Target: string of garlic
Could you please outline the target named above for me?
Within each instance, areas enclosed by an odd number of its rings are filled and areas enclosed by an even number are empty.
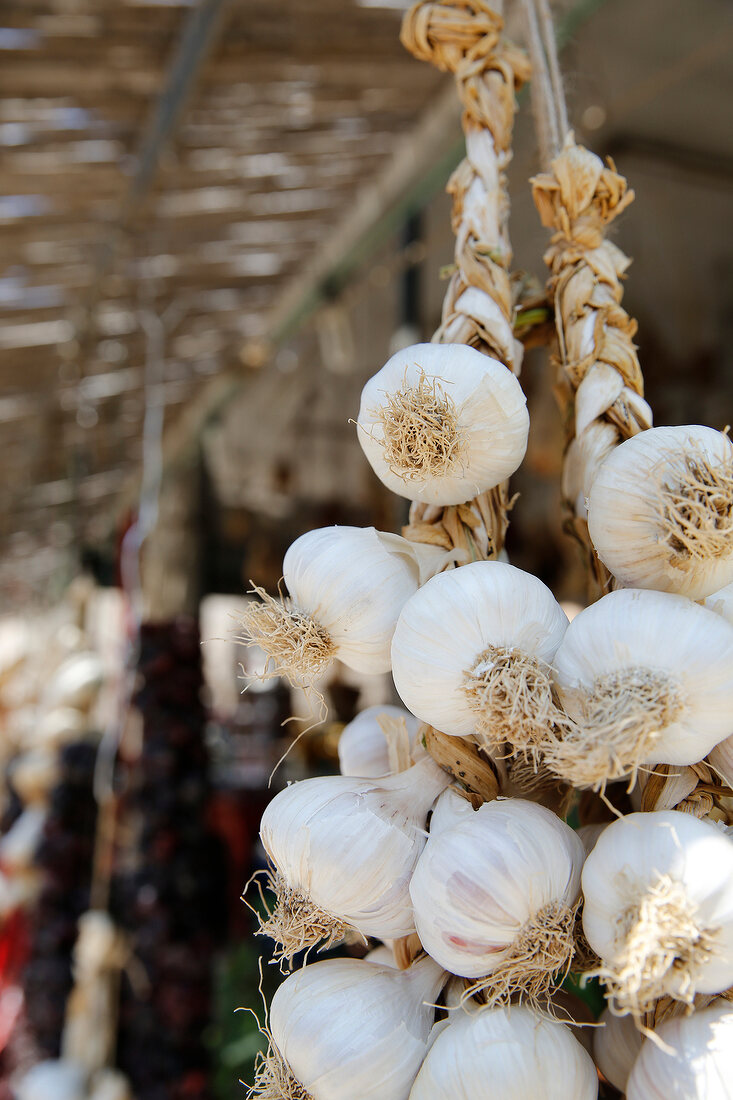
[[[321,944],[324,949],[341,940],[348,929],[383,940],[407,936],[415,929],[408,883],[426,840],[426,817],[434,801],[451,779],[427,757],[403,773],[377,780],[340,776],[329,776],[303,780],[284,789],[270,802],[261,819],[260,836],[272,868],[267,882],[276,895],[275,904],[261,924],[261,932],[277,942],[276,957],[289,963],[298,952]]]
[[[571,721],[545,746],[545,761],[553,771],[579,787],[598,787],[631,774],[634,778],[640,766],[658,763],[693,765],[733,731],[733,629],[725,620],[682,596],[644,590],[621,590],[610,593],[578,614],[570,624],[553,658],[556,686],[561,701]]]
[[[720,993],[733,983],[733,842],[712,823],[678,811],[656,811],[652,813],[633,813],[610,824],[599,837],[582,870],[583,924],[586,937],[602,961],[600,970],[616,1012],[631,1013],[638,1021],[663,995],[691,1005],[697,993]]]
[[[621,585],[671,592],[698,599],[709,596],[733,581],[733,445],[725,434],[708,427],[695,425],[651,428],[624,442],[602,463],[589,491],[588,504],[588,531],[598,556]]]
[[[339,769],[342,775],[366,778],[372,778],[393,774],[406,769],[412,761],[412,754],[422,748],[417,743],[420,731],[425,727],[422,722],[403,708],[379,703],[361,712],[342,729],[338,744]]]
[[[509,199],[504,172],[511,158],[511,140],[516,107],[515,92],[530,75],[526,55],[502,36],[501,4],[477,0],[453,0],[449,3],[420,0],[404,16],[400,41],[415,56],[453,74],[464,110],[463,125],[466,137],[466,156],[449,180],[448,189],[453,199],[452,223],[455,235],[455,267],[444,299],[442,323],[432,339],[434,343],[471,345],[518,375],[521,365],[522,347],[513,334],[514,308],[510,278],[511,252],[508,230]],[[472,559],[497,557],[503,546],[510,504],[506,483],[500,480],[486,491],[477,481],[463,500],[425,503],[426,498],[415,497],[405,534],[411,539],[467,549]]]
[[[247,1097],[273,1100],[406,1100],[429,1044],[435,1003],[446,978],[439,966],[426,956],[401,973],[393,967],[355,959],[332,959],[313,963],[291,974],[279,987],[272,998],[267,1029],[263,1029],[269,1040],[269,1049],[259,1060],[255,1082]]]
[[[630,262],[620,249],[604,237],[607,226],[632,202],[634,195],[610,161],[606,167],[598,156],[577,145],[569,132],[563,148],[547,170],[531,180],[533,196],[542,224],[554,232],[544,259],[549,269],[548,296],[554,301],[561,383],[556,390],[568,415],[570,438],[564,464],[563,491],[573,517],[573,531],[588,551],[590,564],[601,592],[605,589],[609,577],[594,555],[588,538],[586,500],[599,465],[618,442],[652,426],[652,412],[643,397],[643,380],[633,340],[637,324],[621,307],[623,292],[621,280]]]
[[[512,751],[532,753],[546,740],[557,710],[552,697],[551,665],[569,622],[548,588],[532,575],[503,562],[474,562],[432,578],[404,605],[395,630],[392,647],[392,673],[398,693],[410,711],[429,724],[454,737],[475,737],[483,747],[503,754],[506,743]]]
[[[696,1011],[693,1015],[669,1020],[657,1028],[655,1036],[645,1041],[629,1077],[626,1090],[627,1100],[730,1100],[733,1095],[733,1005],[727,1001],[720,1001],[705,1009]]]
[[[519,798],[490,801],[474,811],[469,803],[448,789],[438,800],[431,822],[429,840],[418,860],[409,885],[418,935],[428,953],[452,974],[474,980],[468,990],[490,1005],[505,1004],[517,997],[537,1006],[542,998],[563,980],[573,955],[575,914],[580,892],[580,878],[585,852],[576,834],[550,810]]]
[[[451,1014],[447,1025],[435,1025],[439,1031],[424,1061],[410,1094],[410,1100],[473,1100],[485,1096],[499,1096],[504,1100],[595,1100],[598,1094],[598,1081],[593,1061],[566,1025],[539,1017],[527,1008],[514,1006],[471,1012],[456,1008]]]
[[[373,528],[333,527],[309,531],[292,543],[285,556],[282,572],[289,596],[276,599],[255,586],[259,602],[252,602],[242,615],[240,640],[250,646],[260,646],[268,659],[263,677],[284,676],[292,685],[311,686],[325,673],[336,657],[351,669],[368,674],[389,672],[391,639],[400,609],[427,576],[445,566],[446,555],[434,546],[418,546],[394,534],[379,532]]]

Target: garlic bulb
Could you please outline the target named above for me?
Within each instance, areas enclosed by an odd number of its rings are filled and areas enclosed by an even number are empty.
[[[733,983],[733,842],[713,824],[678,811],[635,813],[611,823],[604,831],[586,861],[582,877],[584,899],[583,922],[585,936],[602,961],[602,973],[619,1012],[632,1012],[637,1018],[664,995],[690,1004],[696,993],[718,993]]]
[[[549,667],[569,622],[548,588],[535,577],[501,561],[472,563],[434,577],[405,604],[396,627],[392,647],[393,678],[398,692],[410,712],[448,735],[464,737],[475,735],[483,746],[494,750],[508,742],[517,750],[531,750],[544,740],[555,713]]]
[[[342,776],[379,777],[401,769],[393,768],[390,756],[390,747],[393,740],[401,739],[405,743],[403,747],[410,749],[414,746],[418,732],[424,723],[402,708],[385,704],[372,706],[359,713],[342,731],[338,745],[339,766]]]
[[[539,1017],[527,1007],[513,1006],[509,1009],[500,1008],[477,1011],[453,1010],[447,1026],[441,1030],[427,1055],[410,1093],[410,1100],[473,1100],[490,1095],[506,1100],[593,1100],[598,1096],[598,1080],[592,1060],[566,1025]]]
[[[334,658],[361,673],[382,673],[390,670],[390,642],[401,607],[427,576],[447,563],[445,550],[409,542],[399,536],[366,528],[334,526],[307,532],[289,546],[282,569],[290,597],[278,600],[255,588],[262,602],[251,604],[242,617],[242,640],[248,645],[259,645],[269,657],[265,676],[282,675],[296,685],[310,684],[325,672]]]
[[[290,959],[296,952],[325,940],[328,947],[342,937],[347,927],[380,939],[395,939],[415,931],[408,886],[416,861],[425,844],[426,817],[435,799],[452,778],[426,757],[407,771],[378,780],[336,776],[308,779],[285,788],[270,802],[261,819],[261,840],[274,868],[272,884],[277,896],[277,906],[261,930],[282,944],[281,958]]]
[[[625,1093],[629,1075],[641,1049],[644,1036],[631,1015],[616,1016],[607,1007],[598,1019],[601,1026],[593,1029],[593,1056],[596,1064],[605,1078],[621,1092]]]
[[[591,486],[588,504],[589,534],[600,559],[620,582],[627,586],[675,592],[697,600],[733,582],[733,445],[726,435],[711,428],[693,425],[651,428],[621,443],[602,464]]]
[[[424,957],[402,973],[391,967],[353,959],[332,959],[313,963],[291,974],[274,994],[269,1014],[270,1050],[261,1061],[250,1097],[280,1097],[296,1100],[406,1100],[426,1052],[434,1016],[434,1004],[446,977],[431,959]]]
[[[448,505],[461,504],[504,481],[519,467],[526,450],[529,422],[525,397],[515,376],[505,365],[464,344],[429,343],[411,346],[396,353],[363,388],[358,421],[358,439],[374,471],[387,488],[408,499],[431,504]]]
[[[458,976],[480,979],[473,988],[483,990],[489,1003],[505,1003],[515,993],[535,1001],[553,987],[553,975],[567,966],[573,952],[573,929],[584,855],[582,843],[568,826],[546,808],[520,799],[505,799],[485,803],[477,810],[450,789],[439,798],[426,847],[417,863],[410,885],[417,931],[423,946],[445,969]]]
[[[656,763],[690,764],[699,762],[717,743],[733,732],[733,628],[717,615],[683,597],[644,590],[621,590],[612,592],[578,614],[571,623],[554,657],[556,688],[570,721],[547,750],[544,758],[551,769],[577,786],[596,786],[634,772],[639,766]]]
[[[733,1005],[727,1001],[721,1001],[690,1016],[674,1018],[663,1023],[655,1030],[660,1042],[646,1041],[629,1077],[627,1088],[627,1100],[733,1100]]]

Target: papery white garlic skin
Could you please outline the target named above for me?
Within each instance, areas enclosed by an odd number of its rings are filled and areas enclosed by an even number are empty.
[[[705,607],[720,615],[733,626],[733,582],[707,596],[702,602]]]
[[[447,970],[462,977],[481,978],[502,968],[521,930],[544,907],[555,901],[572,907],[578,899],[584,854],[582,843],[571,829],[547,808],[518,798],[486,802],[476,811],[456,793],[448,789],[438,800],[427,845],[419,859],[410,884],[416,927],[424,948]]]
[[[502,482],[518,468],[526,451],[529,421],[524,394],[516,378],[506,366],[464,344],[431,343],[414,345],[398,352],[366,384],[362,393],[358,422],[359,442],[375,473],[390,490],[408,499],[432,504],[449,505],[463,503]],[[439,405],[447,402],[455,416],[454,455],[439,472],[391,464],[385,449],[385,427],[382,413],[392,400],[420,385],[420,381],[434,391]]]
[[[392,948],[386,944],[380,944],[368,952],[364,959],[364,961],[390,967],[396,969],[398,969]]]
[[[636,671],[668,678],[666,693],[678,696],[679,706],[671,709],[665,726],[654,731],[658,735],[640,763],[697,764],[720,741],[733,732],[733,628],[718,616],[683,597],[661,592],[626,589],[609,593],[577,615],[570,624],[554,656],[555,683],[566,712],[582,726],[585,719],[584,704],[598,681]]]
[[[523,1006],[513,1006],[509,1009],[486,1009],[476,1012],[453,1010],[446,1027],[440,1031],[425,1060],[410,1094],[410,1100],[475,1100],[480,1097],[493,1096],[506,1100],[593,1100],[598,1096],[598,1080],[592,1060],[566,1025],[543,1018]]]
[[[300,891],[321,909],[357,929],[361,934],[382,939],[396,939],[415,931],[408,888],[413,869],[426,842],[425,831],[427,815],[434,800],[451,780],[429,757],[404,772],[378,780],[339,776],[311,778],[288,786],[273,799],[262,816],[260,834],[265,849],[272,863],[291,889]]]
[[[366,777],[377,777],[390,774],[390,763],[387,739],[379,719],[397,722],[405,721],[411,746],[414,746],[416,737],[423,723],[403,708],[387,704],[377,704],[362,711],[344,727],[338,742],[339,767],[342,775]]]
[[[331,959],[312,963],[290,975],[274,994],[270,1009],[269,1024],[273,1039],[295,1078],[314,1100],[407,1100],[415,1076],[426,1053],[434,1015],[433,1005],[446,978],[438,966],[426,957],[402,972],[391,967],[353,959]]]
[[[705,1009],[697,1010],[691,1015],[666,1020],[655,1031],[663,1047],[651,1040],[646,1040],[628,1079],[627,1100],[733,1100],[733,1004],[723,1000]]]
[[[475,562],[431,578],[404,606],[393,637],[392,663],[395,686],[407,709],[424,721],[452,736],[471,736],[477,727],[477,713],[466,690],[466,677],[489,647],[517,650],[540,661],[551,663],[569,622],[548,588],[534,576],[501,561]]]
[[[614,970],[623,956],[627,919],[664,879],[669,880],[689,904],[696,925],[712,942],[712,952],[688,965],[672,966],[662,978],[659,995],[686,996],[691,992],[716,993],[733,984],[733,842],[710,822],[679,811],[669,810],[631,814],[608,825],[585,862],[582,875],[584,932],[592,948],[602,960],[604,966]]]
[[[624,1094],[629,1075],[641,1049],[644,1036],[631,1015],[616,1016],[606,1007],[599,1019],[600,1026],[592,1029],[593,1039],[593,1056],[596,1064],[607,1080]]]
[[[416,592],[428,562],[440,569],[446,555],[433,547],[419,546],[391,533],[381,533],[373,528],[341,527],[335,526],[310,531],[299,537],[289,548],[284,558],[283,575],[294,607],[310,616],[327,634],[336,656],[350,668],[363,673],[383,673],[390,669],[390,643],[398,615],[406,600]]]
[[[589,534],[600,559],[623,586],[675,592],[697,600],[733,582],[733,445],[726,435],[711,428],[693,425],[651,428],[621,443],[603,462],[592,483],[588,503]],[[683,526],[670,517],[670,506],[689,472],[688,463],[705,464],[723,481],[713,497],[716,505],[699,514],[709,517],[706,527],[685,521]],[[683,541],[692,549],[684,550]]]

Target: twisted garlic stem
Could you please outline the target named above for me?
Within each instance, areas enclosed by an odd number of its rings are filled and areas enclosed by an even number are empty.
[[[511,249],[508,233],[509,203],[504,172],[511,157],[511,138],[516,107],[515,92],[530,75],[526,55],[501,36],[503,20],[494,6],[483,0],[421,0],[405,14],[400,41],[413,55],[455,75],[458,93],[464,108],[463,121],[467,142],[467,156],[453,174],[447,188],[453,199],[452,225],[456,236],[454,271],[445,296],[441,325],[433,337],[433,342],[466,343],[500,360],[517,374],[521,363],[521,346],[513,339],[513,306],[510,279]],[[468,551],[470,560],[496,558],[502,549],[511,503],[505,483],[464,505],[437,509],[413,503],[405,536],[416,541],[434,542],[438,538]]]

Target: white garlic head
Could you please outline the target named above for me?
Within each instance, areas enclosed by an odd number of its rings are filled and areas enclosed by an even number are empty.
[[[711,748],[733,731],[733,628],[720,617],[683,597],[666,593],[627,589],[611,592],[575,616],[554,656],[555,681],[559,697],[571,721],[546,752],[545,759],[552,770],[577,786],[593,786],[634,773],[639,766],[656,763],[691,764],[701,761]]]
[[[345,726],[340,736],[338,745],[339,767],[342,775],[366,777],[379,777],[403,769],[393,766],[394,760],[400,749],[413,750],[418,732],[424,726],[422,722],[403,708],[386,704],[378,704],[364,710]]]
[[[415,930],[408,884],[425,841],[426,817],[434,801],[451,779],[428,756],[407,771],[378,780],[336,776],[307,779],[283,789],[272,801],[262,815],[260,837],[274,869],[271,878],[278,902],[261,930],[282,945],[280,957],[290,960],[296,952],[323,942],[327,947],[341,939],[347,927],[382,940],[406,936]]]
[[[410,1100],[474,1100],[486,1096],[495,1096],[505,1100],[593,1100],[598,1096],[598,1080],[592,1060],[566,1025],[540,1017],[521,1005],[470,1012],[458,1009],[452,1012],[447,1026],[441,1029],[429,1051],[410,1094]]]
[[[320,1100],[407,1100],[415,1077],[427,1050],[434,1014],[434,1004],[446,977],[432,960],[424,956],[405,971],[362,960],[332,959],[313,963],[291,974],[274,994],[269,1013],[270,1051],[260,1062],[257,1078],[249,1096]]]
[[[553,987],[553,975],[567,966],[573,952],[573,932],[584,854],[582,843],[568,826],[546,808],[518,798],[486,802],[475,812],[467,801],[448,789],[439,799],[433,816],[428,842],[417,863],[410,885],[417,932],[424,947],[449,973],[478,980],[473,989],[481,989],[489,1003],[506,1003],[513,994],[536,1001]]]
[[[532,575],[503,562],[488,561],[469,564],[430,579],[404,606],[395,631],[392,648],[393,679],[399,695],[412,713],[446,734],[462,737],[476,735],[485,748],[502,749],[507,742],[517,750],[530,751],[543,741],[554,714],[550,666],[569,621],[548,588]]]
[[[603,462],[592,483],[588,503],[589,534],[600,559],[623,585],[639,588],[649,588],[681,594],[697,600],[733,582],[733,445],[726,435],[708,427],[695,425],[651,428],[623,442]]]
[[[606,1079],[621,1092],[625,1093],[629,1075],[641,1049],[644,1037],[631,1015],[616,1016],[606,1007],[599,1019],[600,1026],[592,1029],[593,1037],[593,1056],[596,1064]]]
[[[610,824],[598,839],[583,868],[583,928],[588,941],[602,961],[601,972],[619,1012],[631,1012],[637,1019],[663,995],[691,1004],[696,993],[718,993],[733,983],[733,842],[712,823],[678,811],[669,810],[631,814]]]
[[[409,542],[397,535],[364,528],[334,526],[310,531],[295,540],[285,555],[283,571],[289,597],[278,600],[255,588],[262,601],[252,603],[242,617],[242,642],[260,646],[268,657],[267,675],[283,675],[293,684],[309,684],[325,673],[335,657],[359,673],[385,673],[390,669],[390,643],[400,609],[426,576],[446,563],[445,551]]]
[[[678,1017],[665,1021],[655,1030],[660,1042],[646,1041],[629,1077],[627,1088],[627,1100],[731,1100],[733,1096],[733,1005],[727,1001],[720,1001],[689,1016]]]
[[[501,363],[464,344],[428,344],[413,345],[398,352],[363,388],[358,421],[358,439],[367,458],[379,478],[392,491],[411,500],[442,505],[460,504],[501,483],[519,467],[526,450],[529,421],[524,394],[515,376]]]

